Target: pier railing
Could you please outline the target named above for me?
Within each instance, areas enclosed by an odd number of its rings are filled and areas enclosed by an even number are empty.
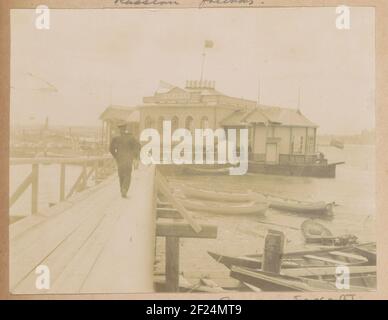
[[[60,174],[59,181],[59,202],[69,199],[74,193],[82,191],[86,189],[88,181],[93,177],[96,184],[101,181],[112,173],[114,168],[113,159],[111,156],[102,156],[98,157],[87,157],[65,158],[10,158],[10,166],[23,165],[31,165],[31,172],[20,184],[13,193],[9,200],[9,208],[11,208],[24,193],[31,187],[31,214],[35,214],[39,212],[39,170],[41,165],[59,165]],[[68,192],[66,192],[66,166],[70,165],[82,166],[82,170],[78,177],[73,184]]]

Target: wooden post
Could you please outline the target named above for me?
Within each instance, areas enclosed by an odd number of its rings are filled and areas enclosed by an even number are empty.
[[[87,183],[87,165],[85,161],[83,164],[82,174],[83,176],[82,181],[80,187],[80,191],[84,191],[82,190],[86,189]]]
[[[38,213],[38,203],[39,183],[39,166],[38,164],[34,164],[33,163],[32,168],[31,195],[31,213],[34,214]]]
[[[64,201],[65,199],[65,183],[66,167],[65,163],[61,163],[60,168],[60,201]]]
[[[282,232],[274,230],[269,230],[265,240],[264,252],[263,255],[262,270],[266,272],[280,273],[281,267],[281,263],[283,252],[285,235]]]
[[[98,161],[94,161],[94,165],[93,163],[94,169],[94,177],[95,185],[97,185],[99,183],[98,178],[99,180],[98,169]]]
[[[167,292],[179,292],[179,237],[166,237],[166,288]]]

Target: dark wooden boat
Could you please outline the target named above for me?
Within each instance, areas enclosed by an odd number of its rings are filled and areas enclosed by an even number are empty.
[[[349,270],[349,283],[351,286],[364,287],[371,289],[376,289],[377,269],[375,265],[373,266],[348,266]],[[328,282],[335,283],[337,279],[336,277],[337,271],[336,267],[322,267],[312,269],[308,268],[290,269],[285,269],[281,271],[281,274],[289,276],[306,278],[320,280]]]
[[[335,178],[336,174],[336,166],[344,163],[345,162],[329,163],[297,163],[271,164],[255,161],[249,161],[249,165],[248,170],[249,173],[255,173],[276,175],[295,176],[315,177],[322,178]]]
[[[351,266],[356,265],[364,266],[369,265],[376,265],[376,255],[372,253],[376,243],[366,243],[364,244],[352,245],[348,246],[309,250],[297,251],[284,253],[282,259],[282,269],[297,268],[310,268],[330,266],[341,265],[347,265]],[[241,256],[232,256],[224,255],[208,251],[208,254],[216,261],[224,265],[230,269],[233,266],[245,267],[255,269],[261,269],[262,265],[262,254],[256,254]]]
[[[323,291],[331,291],[336,290],[335,285],[322,281],[305,278],[301,278],[265,272],[262,271],[239,267],[232,267],[230,275],[231,277],[260,289],[263,291],[278,292],[298,291],[302,292]]]
[[[321,224],[311,219],[308,219],[303,222],[301,226],[301,230],[306,242],[306,243],[310,243],[326,245],[335,246],[342,246],[352,244],[357,242],[357,237],[353,235],[346,235],[334,236],[331,231]]]
[[[329,291],[339,291],[334,282],[313,279],[307,277],[295,276],[280,274],[270,273],[259,270],[233,266],[231,270],[231,277],[251,285],[264,291],[281,292],[293,291],[306,292]],[[369,287],[350,285],[349,292],[374,290]]]

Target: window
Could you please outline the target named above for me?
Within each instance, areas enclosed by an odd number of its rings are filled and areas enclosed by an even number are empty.
[[[145,128],[153,128],[154,124],[152,117],[148,116],[147,116],[145,120]]]
[[[302,136],[293,136],[291,140],[291,145],[293,152],[293,154],[303,154],[304,152],[304,137]]]
[[[201,129],[205,129],[209,128],[209,121],[207,117],[205,115],[203,118],[202,116],[201,123]]]
[[[314,139],[314,137],[310,136],[307,139],[307,153],[312,154],[315,152]]]
[[[194,127],[193,129],[194,120],[193,117],[189,116],[188,116],[185,121],[185,128],[187,129],[191,132],[193,132]]]
[[[179,128],[179,120],[177,116],[174,116],[171,120],[171,127],[172,133]]]
[[[304,150],[304,137],[302,136],[301,135],[300,140],[299,153],[305,153],[303,152]]]

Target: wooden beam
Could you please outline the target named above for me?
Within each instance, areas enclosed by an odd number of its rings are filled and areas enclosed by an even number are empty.
[[[158,198],[157,200],[157,206],[161,208],[165,208],[167,207],[171,208],[171,204],[168,202],[160,201]]]
[[[39,165],[37,164],[33,164],[32,167],[32,175],[31,188],[32,186],[31,193],[31,213],[34,214],[38,213],[38,206],[39,186]]]
[[[166,240],[166,288],[167,292],[179,292],[179,238],[175,237],[167,237]]]
[[[10,209],[13,205],[19,198],[30,185],[32,181],[32,174],[31,172],[19,186],[10,198],[9,203],[9,204]]]
[[[157,170],[156,169],[156,175],[155,173],[157,187],[159,191],[163,194],[172,205],[175,209],[177,209],[182,216],[184,218],[185,218],[190,225],[193,230],[197,233],[201,232],[201,226],[193,219],[191,215],[182,204],[178,201],[177,201],[175,197],[172,193],[168,185],[168,183],[161,173]]]
[[[93,165],[94,169],[94,176],[95,184],[96,186],[99,182],[99,180],[98,173],[99,163],[98,161],[94,161]]]
[[[65,199],[65,180],[66,170],[66,166],[63,162],[61,165],[60,163],[60,201],[64,201]]]
[[[202,238],[213,239],[217,238],[217,226],[211,225],[201,225],[201,231],[197,233],[192,228],[190,224],[182,222],[158,222],[156,230],[156,236],[165,237],[170,237],[193,238]]]
[[[84,185],[86,189],[87,182],[92,175],[95,170],[95,169],[94,165],[86,175],[86,167],[85,170],[85,174]]]
[[[108,155],[110,156],[91,157],[57,158],[46,158],[42,157],[34,158],[11,158],[9,163],[12,165],[39,164],[58,164],[62,163],[71,164],[76,164],[91,163],[97,160],[113,160],[112,156]]]
[[[67,193],[66,199],[67,199],[72,196],[75,192],[78,186],[82,181],[84,177],[84,172],[83,170],[71,188],[68,194]]]
[[[157,211],[157,216],[158,218],[173,219],[182,219],[182,217],[176,209],[170,208],[159,208],[158,206]]]

